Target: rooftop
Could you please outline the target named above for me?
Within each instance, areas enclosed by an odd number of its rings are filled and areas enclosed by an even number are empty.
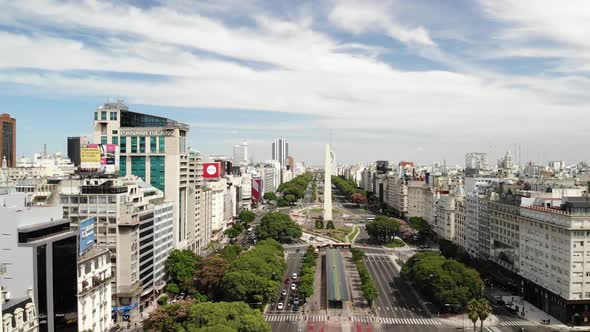
[[[339,249],[328,249],[326,253],[326,269],[328,293],[328,301],[348,301],[350,300],[343,263],[343,258]]]

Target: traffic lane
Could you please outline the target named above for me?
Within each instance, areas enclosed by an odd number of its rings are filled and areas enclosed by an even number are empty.
[[[439,331],[448,332],[452,332],[450,331],[456,332],[461,331],[461,328],[457,329],[456,327],[427,325],[395,325],[385,324],[380,328],[384,332],[388,332],[392,331],[399,332],[441,332]],[[472,329],[467,329],[466,327],[465,331],[468,332],[472,331]],[[479,326],[477,330],[479,332]]]
[[[389,316],[391,308],[394,308],[395,306],[390,295],[388,291],[387,283],[380,277],[375,265],[374,264],[374,260],[370,256],[364,258],[365,264],[378,291],[378,295],[376,301],[376,310],[379,316],[384,317]]]
[[[271,308],[267,311],[273,314],[290,313],[294,313],[289,308],[287,304],[289,303],[290,287],[291,282],[288,284],[284,283],[287,278],[291,281],[293,272],[297,272],[299,276],[299,271],[302,265],[302,259],[303,255],[302,252],[298,253],[293,253],[287,252],[287,257],[286,262],[287,266],[286,273],[282,276],[281,283],[277,297],[278,301],[271,303]],[[284,307],[280,310],[276,307],[282,298]],[[283,288],[287,293],[285,297],[281,295]]]
[[[276,322],[270,323],[272,330],[272,331],[276,331],[285,332],[283,331],[290,332],[298,332],[299,326],[299,322],[297,321],[282,321],[280,322]]]

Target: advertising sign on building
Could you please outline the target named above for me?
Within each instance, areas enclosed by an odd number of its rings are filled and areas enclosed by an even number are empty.
[[[261,199],[262,195],[262,189],[263,191],[262,184],[262,179],[258,178],[259,179],[252,179],[252,193],[251,193],[253,201],[257,202],[258,201]]]
[[[89,144],[86,146],[81,148],[81,164],[80,168],[84,170],[92,170],[107,173],[114,173],[119,170],[119,152],[118,145],[114,144]]]
[[[203,163],[203,178],[209,179],[218,178],[220,177],[221,173],[221,163],[219,162],[205,162],[207,163]]]
[[[83,253],[91,247],[92,247],[95,241],[95,230],[94,230],[96,222],[96,217],[91,217],[80,222],[79,233],[79,254]]]

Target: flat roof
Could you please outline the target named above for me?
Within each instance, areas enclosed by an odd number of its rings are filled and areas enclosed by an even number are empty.
[[[350,300],[343,263],[343,258],[339,249],[328,249],[326,252],[326,267],[327,295],[329,301],[348,301]]]

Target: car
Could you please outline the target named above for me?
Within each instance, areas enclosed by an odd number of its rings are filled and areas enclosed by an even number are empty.
[[[299,305],[294,304],[292,310],[296,312],[297,311],[299,311]]]
[[[293,291],[297,290],[296,289],[296,284],[294,283],[292,283],[290,289]]]
[[[279,310],[283,310],[284,306],[284,303],[283,302],[279,302],[277,305],[277,309]]]
[[[300,251],[299,247],[297,250],[296,248],[296,253],[299,253]]]
[[[293,273],[292,278],[294,280],[296,280],[298,276],[297,277],[297,273]]]
[[[300,301],[299,296],[298,298],[297,296],[293,298],[293,304],[295,305],[299,305],[300,303]]]
[[[286,278],[284,282],[284,284],[288,285],[290,282],[289,278]]]
[[[285,290],[284,288],[281,293],[282,296],[286,296],[287,292],[286,288]]]

